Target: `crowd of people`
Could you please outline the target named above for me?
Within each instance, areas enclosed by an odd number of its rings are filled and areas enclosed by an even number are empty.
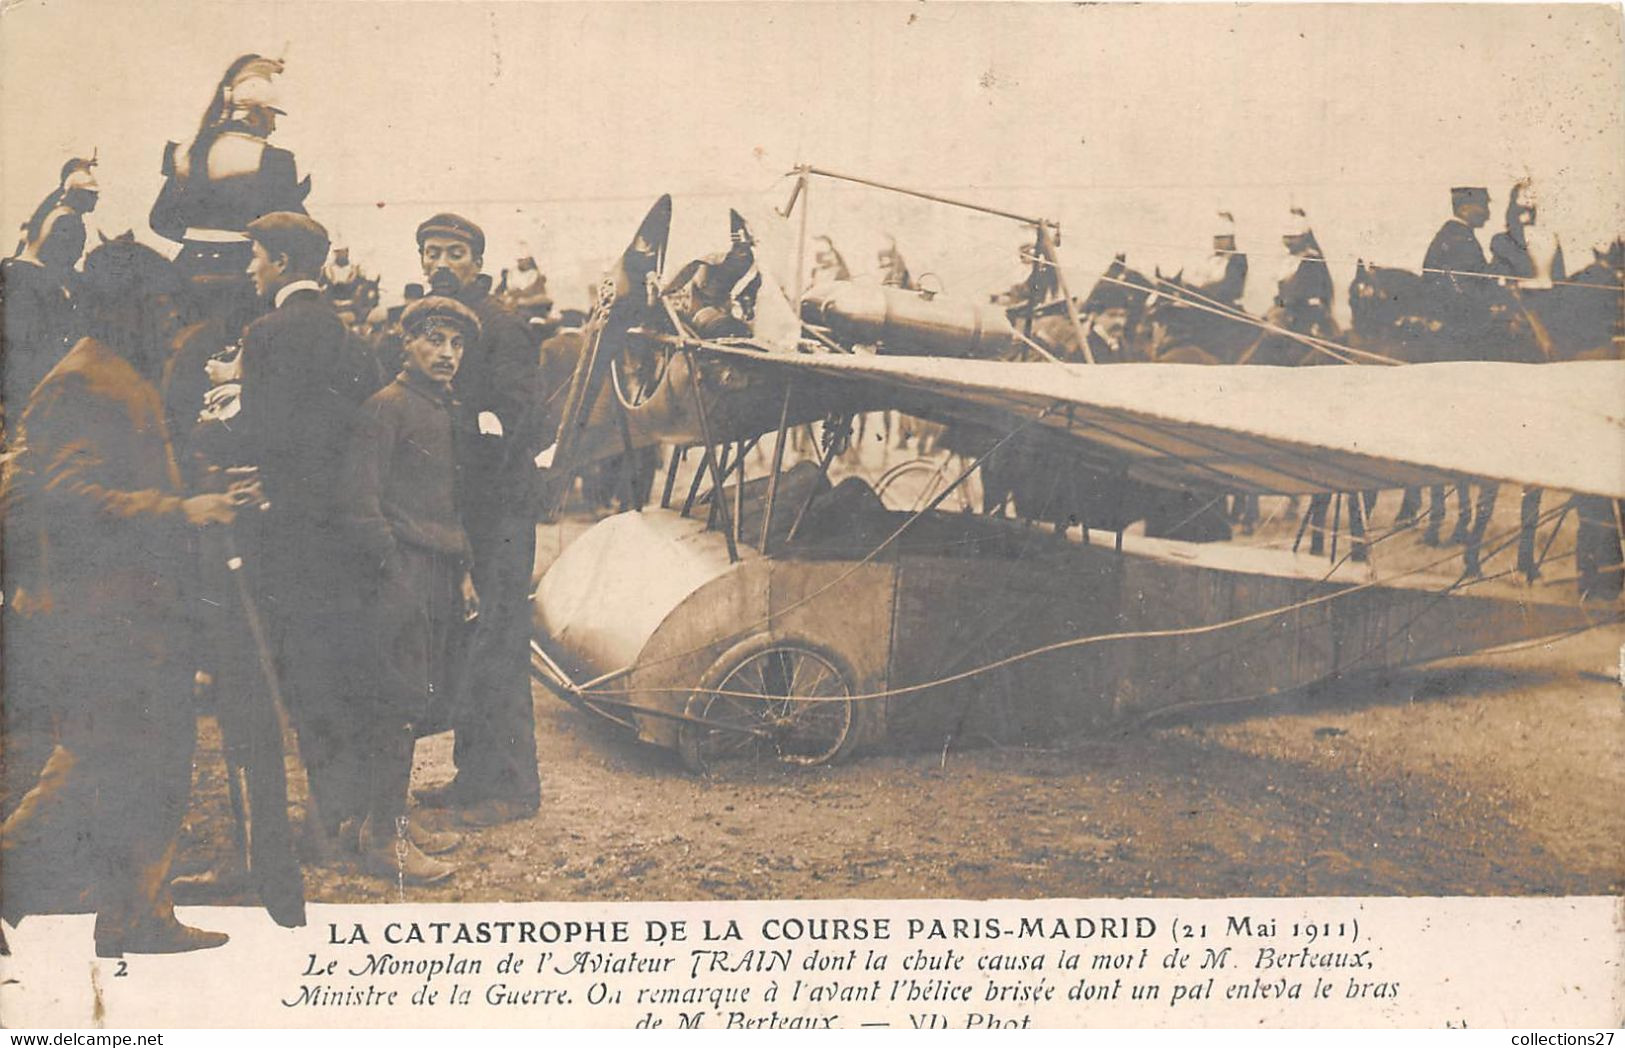
[[[485,231],[458,214],[431,215],[413,229],[425,284],[391,319],[395,343],[358,337],[358,309],[340,311],[364,280],[304,206],[311,182],[273,141],[280,62],[249,54],[228,67],[191,142],[167,146],[151,229],[180,247],[173,261],[126,233],[85,252],[84,214],[95,206],[94,161],[74,161],[24,230],[24,243],[3,269],[8,775],[19,771],[12,740],[47,722],[54,745],[3,826],[4,918],[13,922],[45,905],[66,871],[89,872],[97,955],[186,951],[220,945],[226,937],[176,920],[170,871],[190,789],[198,688],[213,692],[226,750],[247,878],[280,924],[304,923],[302,872],[290,825],[276,702],[287,709],[308,783],[301,846],[305,863],[350,857],[389,882],[432,883],[452,876],[460,832],[534,817],[541,801],[529,675],[529,598],[547,394],[533,334],[484,272]],[[415,739],[448,726],[455,732],[455,779],[410,801]],[[531,278],[520,289],[530,302],[546,289]]]

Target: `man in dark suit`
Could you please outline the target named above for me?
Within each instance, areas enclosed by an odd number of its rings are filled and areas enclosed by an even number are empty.
[[[443,212],[421,223],[416,234],[422,267],[432,294],[453,298],[472,310],[480,321],[480,336],[468,345],[454,384],[463,432],[472,434],[459,451],[462,515],[473,557],[472,574],[480,609],[454,716],[456,778],[444,788],[419,794],[424,805],[457,808],[461,825],[479,827],[526,818],[538,810],[540,794],[529,670],[531,631],[529,597],[534,560],[538,470],[533,460],[551,439],[543,424],[545,399],[538,352],[520,319],[491,294],[491,278],[482,273],[485,235],[477,225],[462,216]]]
[[[227,935],[186,927],[174,915],[168,875],[189,794],[195,728],[184,643],[195,632],[185,595],[195,528],[229,523],[253,491],[186,496],[172,455],[156,380],[163,362],[160,299],[179,287],[171,265],[151,249],[121,238],[92,251],[84,266],[84,337],[45,377],[28,401],[14,483],[26,493],[8,523],[8,556],[24,545],[40,554],[26,559],[11,602],[30,623],[30,644],[8,649],[7,684],[49,690],[59,722],[58,743],[36,784],[0,830],[6,890],[0,904],[9,920],[48,908],[41,898],[76,871],[91,874],[96,902],[95,945],[98,956],[183,952],[222,945]],[[71,824],[88,813],[88,827]]]
[[[247,271],[257,291],[273,308],[245,331],[241,365],[240,412],[237,421],[241,462],[257,467],[268,502],[253,555],[257,595],[306,768],[313,819],[307,817],[307,832],[318,857],[327,856],[344,822],[360,814],[359,757],[352,743],[350,699],[357,689],[347,680],[360,591],[359,578],[335,518],[337,469],[358,406],[382,385],[370,352],[354,338],[321,293],[317,278],[329,251],[329,236],[320,224],[301,214],[276,212],[248,224],[253,251]]]
[[[1428,247],[1423,264],[1423,280],[1432,316],[1439,324],[1437,359],[1479,360],[1486,340],[1492,282],[1479,274],[1487,274],[1491,267],[1474,232],[1486,224],[1490,216],[1488,190],[1482,187],[1457,186],[1450,190],[1453,215],[1441,226]],[[1475,529],[1470,483],[1464,477],[1457,485],[1458,519],[1449,543],[1468,543],[1468,572],[1477,575],[1476,535],[1480,537],[1494,503],[1494,487],[1480,490],[1478,510],[1479,526]],[[1438,546],[1445,509],[1445,488],[1436,485],[1431,492],[1424,543]]]

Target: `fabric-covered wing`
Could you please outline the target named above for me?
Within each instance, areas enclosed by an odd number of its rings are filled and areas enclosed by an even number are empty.
[[[1131,477],[1164,486],[1281,494],[1390,488],[1450,481],[1465,476],[1618,498],[1625,497],[1625,361],[1596,361],[1543,364],[1445,363],[1386,368],[1341,366],[1291,368],[1160,364],[1099,366],[904,357],[764,354],[739,347],[707,346],[713,351],[792,373],[821,375],[861,390],[860,403],[893,402],[899,407],[1011,429],[1027,419],[1085,442],[1078,450],[1094,461],[1107,456],[1126,466]]]

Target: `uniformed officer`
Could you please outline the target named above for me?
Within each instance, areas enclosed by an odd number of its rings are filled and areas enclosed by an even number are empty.
[[[1452,216],[1444,222],[1431,241],[1423,262],[1424,285],[1428,288],[1436,318],[1458,337],[1468,336],[1479,316],[1489,263],[1475,233],[1487,223],[1489,215],[1489,194],[1483,187],[1464,187],[1451,188]]]
[[[876,255],[882,285],[910,290],[915,287],[912,276],[894,238],[888,235],[885,244]]]
[[[1233,216],[1229,211],[1220,211],[1218,231],[1212,236],[1213,251],[1197,281],[1197,290],[1206,298],[1239,309],[1245,290],[1248,268],[1247,254],[1238,251]]]
[[[1275,322],[1291,331],[1323,338],[1334,337],[1337,333],[1331,314],[1334,290],[1329,270],[1315,234],[1303,209],[1295,207],[1289,210],[1289,220],[1281,241],[1291,255],[1277,285]]]
[[[71,158],[61,168],[58,187],[44,197],[23,227],[23,236],[17,247],[17,254],[23,253],[31,236],[44,226],[46,217],[61,208],[65,208],[82,218],[94,210],[99,200],[99,187],[93,171],[98,162],[94,156],[90,158]],[[83,229],[82,220],[78,225]]]
[[[1485,278],[1490,266],[1475,233],[1487,223],[1490,214],[1488,189],[1475,186],[1456,186],[1449,191],[1453,215],[1444,222],[1429,245],[1423,263],[1423,285],[1426,290],[1429,311],[1440,326],[1436,359],[1473,359],[1487,340],[1491,283]],[[1470,543],[1474,534],[1471,488],[1465,477],[1457,485],[1458,520],[1448,542]],[[1444,486],[1436,486],[1431,490],[1424,544],[1438,545],[1445,509]],[[1484,510],[1480,524],[1487,524],[1488,510],[1493,507],[1493,496],[1486,491],[1479,495]],[[1469,550],[1469,570],[1475,568],[1475,555]]]
[[[415,235],[430,294],[453,298],[472,310],[480,321],[481,336],[467,348],[454,384],[467,440],[459,451],[463,523],[473,555],[472,575],[481,608],[453,716],[457,776],[448,786],[419,794],[425,805],[457,808],[463,826],[485,826],[529,817],[538,810],[540,793],[529,670],[531,629],[528,597],[535,555],[538,479],[534,459],[551,440],[542,424],[545,395],[538,353],[520,319],[491,294],[491,278],[482,272],[486,239],[480,227],[460,214],[440,213],[422,222]]]
[[[814,286],[833,281],[846,281],[851,279],[850,272],[843,258],[830,237],[826,235],[820,235],[813,238],[814,242],[813,264],[809,280],[809,286]]]
[[[1511,186],[1505,218],[1505,229],[1491,238],[1488,271],[1498,275],[1514,278],[1522,287],[1550,287],[1553,281],[1566,279],[1566,265],[1561,244],[1555,235],[1538,224],[1538,200],[1532,179],[1525,178]]]
[[[269,143],[278,115],[285,115],[279,105],[274,79],[283,72],[283,62],[254,54],[240,56],[227,69],[193,139],[184,145],[172,141],[165,146],[162,169],[166,181],[150,212],[150,225],[156,233],[183,246],[176,262],[190,279],[238,284],[252,252],[246,227],[257,218],[276,212],[304,213],[311,182],[298,176],[294,154]]]
[[[75,266],[85,246],[85,228],[79,212],[60,202],[32,219],[24,231],[25,243],[17,255],[0,262],[0,305],[3,309],[3,328],[0,332],[0,372],[4,375],[0,392],[0,413],[10,406],[19,410],[39,381],[65,355],[77,337],[71,292]]]

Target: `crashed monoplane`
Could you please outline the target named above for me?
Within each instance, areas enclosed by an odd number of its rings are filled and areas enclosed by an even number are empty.
[[[658,200],[603,286],[585,333],[554,451],[554,473],[658,443],[672,448],[659,497],[644,500],[629,479],[632,510],[598,522],[572,543],[542,577],[533,599],[535,675],[555,694],[676,751],[696,770],[744,759],[819,764],[886,742],[937,745],[968,735],[1018,741],[1111,724],[1189,703],[1274,693],[1357,670],[1397,667],[1588,627],[1618,610],[1457,570],[1461,554],[1439,551],[1382,565],[1364,534],[1329,563],[1228,541],[1203,524],[1227,496],[1313,496],[1353,508],[1363,492],[1473,481],[1561,490],[1605,500],[1625,499],[1625,363],[1609,360],[1536,365],[1447,363],[1382,368],[1098,364],[1057,360],[1032,333],[1046,312],[1084,333],[1060,267],[1055,222],[983,208],[1028,229],[1034,287],[1053,287],[1053,300],[1004,306],[895,287],[829,281],[802,287],[808,235],[791,224],[820,170],[799,168],[789,206],[765,221],[732,211],[729,249],[664,275],[672,200]],[[858,474],[831,482],[857,416],[889,409],[944,425],[949,454],[911,504],[899,505]],[[1052,533],[1011,517],[1009,497],[948,501],[980,473],[1047,511],[1015,514],[1056,523]]]

